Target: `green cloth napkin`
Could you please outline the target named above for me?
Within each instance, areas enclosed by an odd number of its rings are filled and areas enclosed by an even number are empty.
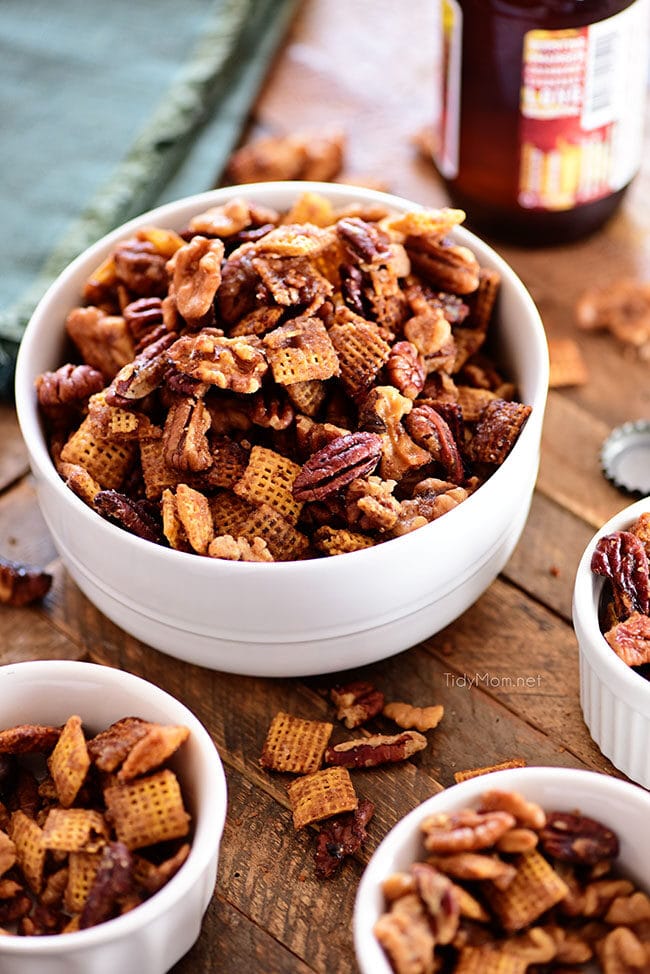
[[[0,396],[11,397],[16,353],[24,328],[37,301],[57,274],[83,249],[122,222],[160,203],[207,189],[216,184],[240,133],[271,59],[300,0],[114,0],[101,4],[87,0],[1,0],[0,15]]]

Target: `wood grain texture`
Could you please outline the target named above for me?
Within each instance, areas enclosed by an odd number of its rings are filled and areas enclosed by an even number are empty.
[[[646,164],[617,216],[600,232],[571,246],[526,250],[495,243],[533,293],[549,336],[576,338],[590,370],[584,386],[551,392],[545,417],[538,485],[523,536],[502,575],[460,619],[435,636],[393,658],[349,673],[305,680],[265,680],[214,672],[168,657],[135,640],[100,614],[73,583],[59,560],[39,510],[15,414],[9,406],[0,406],[0,554],[47,566],[55,580],[43,603],[21,610],[0,606],[0,663],[39,658],[87,659],[133,672],[166,689],[192,709],[208,729],[223,759],[230,791],[216,890],[196,946],[173,968],[174,974],[243,970],[255,974],[356,974],[350,922],[357,885],[368,857],[399,818],[430,795],[453,784],[454,772],[518,757],[530,764],[590,768],[619,775],[590,739],[579,707],[577,649],[571,622],[572,587],[579,558],[594,530],[630,501],[602,478],[598,456],[603,438],[621,421],[650,415],[649,363],[608,336],[577,331],[573,305],[586,288],[628,276],[650,279],[650,166]],[[388,0],[305,0],[256,104],[247,135],[342,128],[347,136],[345,175],[383,180],[389,190],[430,206],[446,203],[446,192],[431,163],[417,153],[411,137],[432,118],[435,5],[431,0],[413,0],[405,17],[403,6]],[[334,723],[333,742],[353,736],[336,719],[326,692],[335,682],[355,678],[370,680],[390,699],[445,706],[443,721],[428,736],[428,747],[404,764],[352,773],[356,792],[376,805],[366,845],[331,881],[317,882],[313,867],[315,828],[294,832],[286,788],[290,776],[263,771],[259,757],[269,724],[278,710]],[[387,733],[396,730],[390,721],[378,717],[368,729]]]

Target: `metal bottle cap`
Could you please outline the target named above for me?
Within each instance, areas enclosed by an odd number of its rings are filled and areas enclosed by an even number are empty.
[[[602,445],[600,456],[602,472],[612,484],[626,493],[640,497],[650,495],[650,420],[638,420],[631,422],[627,422],[613,430]]]

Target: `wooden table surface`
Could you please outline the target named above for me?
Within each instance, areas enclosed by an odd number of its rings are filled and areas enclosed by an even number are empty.
[[[364,772],[357,790],[377,805],[366,848],[330,881],[317,881],[312,867],[314,833],[293,831],[283,776],[263,772],[257,762],[268,725],[279,708],[315,720],[333,714],[319,689],[337,679],[273,680],[224,675],[169,658],[131,638],[101,615],[83,596],[63,569],[38,509],[24,448],[12,407],[0,406],[0,551],[6,556],[48,566],[56,580],[43,605],[20,609],[0,607],[0,662],[45,658],[86,659],[129,670],[165,688],[191,708],[210,730],[225,765],[229,790],[229,810],[222,844],[217,888],[198,942],[174,972],[249,971],[253,974],[344,974],[356,971],[351,932],[354,896],[366,860],[394,822],[423,799],[452,783],[454,771],[519,756],[529,763],[581,767],[616,773],[588,736],[579,708],[577,649],[571,622],[572,586],[578,559],[593,531],[630,501],[602,478],[597,455],[609,429],[626,420],[650,416],[648,364],[606,334],[577,333],[573,320],[574,303],[585,287],[630,275],[650,279],[650,164],[646,164],[619,214],[602,232],[576,245],[532,251],[497,245],[536,299],[549,337],[576,336],[589,367],[589,381],[582,387],[550,392],[544,426],[541,467],[528,523],[518,547],[502,575],[461,619],[420,645],[358,673],[386,692],[387,698],[445,705],[445,719],[430,736],[430,746],[406,764]],[[251,135],[342,125],[348,136],[346,173],[384,181],[392,191],[431,206],[445,203],[445,192],[432,166],[416,154],[411,136],[431,119],[434,0],[409,3],[409,11],[388,0],[306,0],[274,64],[255,109]],[[478,674],[481,685],[467,686]]]

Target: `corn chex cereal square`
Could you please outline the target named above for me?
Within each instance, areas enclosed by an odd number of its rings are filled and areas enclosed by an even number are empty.
[[[333,767],[298,778],[287,787],[293,814],[294,828],[299,829],[307,825],[341,813],[357,809],[358,801],[348,770],[341,767]]]
[[[528,958],[503,949],[500,950],[491,945],[482,946],[466,946],[462,947],[454,970],[456,974],[526,974],[529,964]]]
[[[64,896],[64,904],[67,911],[71,913],[81,912],[84,907],[98,871],[102,856],[101,852],[90,853],[84,852],[71,852],[68,859],[68,878]]]
[[[376,325],[358,317],[356,320],[334,325],[330,330],[330,336],[338,354],[341,380],[347,392],[353,397],[359,397],[366,393],[375,380],[378,373],[390,356],[390,345],[382,338]]]
[[[270,449],[255,445],[251,451],[249,461],[244,474],[233,487],[235,494],[255,505],[267,504],[281,515],[289,524],[295,525],[303,505],[295,500],[292,492],[293,482],[301,469],[300,465]]]
[[[10,837],[15,845],[16,859],[31,890],[35,893],[39,893],[42,889],[44,864],[46,851],[43,840],[43,831],[34,820],[30,818],[20,809],[12,813],[10,828]]]
[[[332,723],[302,719],[281,711],[274,718],[269,728],[260,759],[260,766],[270,770],[306,774],[320,768],[325,750],[333,729]]]
[[[81,718],[77,715],[72,715],[66,722],[56,745],[48,760],[48,767],[53,780],[60,803],[65,808],[69,808],[73,803],[85,779],[91,763],[82,726]]]
[[[496,914],[505,930],[510,931],[517,931],[531,924],[540,916],[563,899],[568,893],[568,887],[544,857],[535,849],[517,857],[513,864],[516,868],[516,875],[510,884],[503,890],[498,889],[493,883],[486,883],[486,896],[489,900],[489,906]]]
[[[238,536],[241,532],[241,528],[255,509],[253,505],[234,494],[229,490],[225,490],[209,498],[215,533],[215,536],[224,535]]]
[[[256,538],[260,538],[265,542],[275,561],[285,561],[299,559],[304,555],[309,547],[309,539],[297,529],[268,504],[262,504],[253,510],[246,521],[241,525],[237,534],[251,542]]]
[[[72,434],[61,451],[60,461],[79,465],[85,468],[93,479],[105,489],[120,489],[131,467],[137,447],[137,442],[116,442],[98,437],[94,434],[92,421],[87,416],[77,431]]]
[[[588,372],[586,363],[579,345],[573,338],[555,338],[548,341],[550,373],[549,374],[549,388],[556,388],[583,385],[588,381]]]
[[[285,385],[319,379],[324,380],[339,374],[339,360],[327,330],[319,319],[305,316],[294,320],[277,328],[266,335],[263,339],[268,359],[275,382]]]
[[[88,751],[94,763],[101,771],[112,773],[121,764],[137,741],[144,736],[152,725],[148,722],[138,717],[126,717],[117,721],[88,741]]]
[[[166,769],[150,776],[136,779],[130,783],[109,785],[103,792],[108,816],[113,823],[118,840],[132,850],[188,835],[190,818],[185,810],[178,780],[172,771]]]
[[[43,827],[43,843],[45,848],[65,852],[96,852],[109,840],[109,831],[103,815],[99,811],[82,808],[55,808],[49,811]]]

